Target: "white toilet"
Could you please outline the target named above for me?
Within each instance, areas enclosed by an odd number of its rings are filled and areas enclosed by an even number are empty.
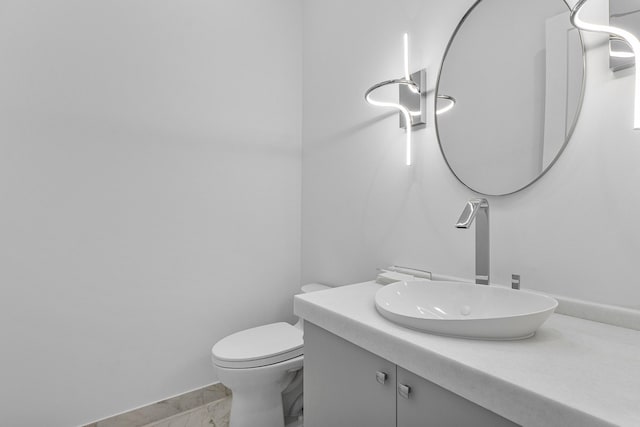
[[[233,395],[230,422],[230,427],[284,427],[283,391],[295,388],[299,390],[294,398],[294,405],[302,406],[301,386],[303,359],[303,341],[302,322],[298,321],[295,326],[284,322],[269,324],[237,332],[218,341],[212,348],[212,362],[221,382],[231,390]],[[301,287],[303,293],[327,289],[325,285],[312,284]]]

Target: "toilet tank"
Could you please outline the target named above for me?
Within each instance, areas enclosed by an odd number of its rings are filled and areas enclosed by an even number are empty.
[[[309,283],[311,284],[306,284],[302,286],[301,287],[301,291],[300,293],[304,294],[323,290],[330,289],[332,288],[329,286],[317,283]],[[298,318],[297,322],[294,326],[300,329],[303,329],[303,320]]]
[[[327,289],[328,289],[332,288],[329,286],[317,283],[309,283],[311,284],[306,284],[302,286],[301,287],[301,293],[309,293]]]

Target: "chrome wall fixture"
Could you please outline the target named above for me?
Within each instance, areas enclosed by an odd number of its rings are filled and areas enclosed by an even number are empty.
[[[412,163],[412,128],[416,126],[426,124],[426,70],[422,69],[411,74],[409,73],[408,58],[408,35],[404,33],[404,76],[401,78],[383,81],[372,86],[365,92],[365,100],[370,104],[376,106],[393,108],[399,110],[400,118],[400,127],[406,129],[406,163],[409,167]],[[398,102],[376,100],[371,97],[372,92],[382,87],[396,84],[399,88]]]
[[[586,31],[606,33],[624,42],[631,47],[634,56],[637,57],[640,53],[640,42],[637,37],[630,32],[620,28],[608,25],[596,24],[584,21],[579,17],[583,7],[588,0],[580,0],[573,8],[570,15],[571,23],[578,29]],[[633,128],[640,131],[640,67],[635,66],[634,111],[634,123]]]

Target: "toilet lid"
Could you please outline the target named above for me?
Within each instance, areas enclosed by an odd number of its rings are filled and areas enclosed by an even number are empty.
[[[237,368],[245,368],[265,366],[277,363],[297,357],[303,354],[303,335],[302,330],[284,322],[265,325],[237,332],[222,339],[215,344],[212,349],[212,357],[215,364],[222,367]]]

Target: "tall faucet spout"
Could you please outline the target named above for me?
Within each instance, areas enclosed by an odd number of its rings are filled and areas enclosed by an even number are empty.
[[[489,205],[487,200],[483,198],[478,198],[469,200],[456,224],[456,228],[460,228],[469,229],[475,219],[476,227],[476,240],[475,244],[476,248],[476,284],[481,284],[488,285],[490,281],[490,261],[489,218]]]

